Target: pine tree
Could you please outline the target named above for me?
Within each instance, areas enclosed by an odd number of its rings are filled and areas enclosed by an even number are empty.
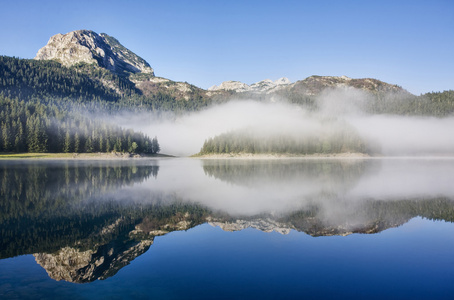
[[[99,147],[99,151],[102,152],[103,152],[103,148],[104,150],[103,145],[104,147],[103,142],[103,136],[101,133],[99,136],[99,143],[98,141]]]
[[[89,153],[93,152],[93,145],[92,138],[93,137],[89,136],[86,142],[85,150],[88,154]]]
[[[68,130],[67,129],[65,136],[65,138],[63,148],[63,152],[66,153],[70,152],[71,146],[70,134]]]
[[[160,146],[158,142],[157,137],[156,137],[152,139],[152,153],[155,154],[159,153],[161,149],[160,150]]]
[[[110,138],[106,137],[106,152],[110,152],[111,148],[110,144],[109,139]]]
[[[2,137],[3,151],[9,151],[11,147],[9,132],[8,127],[6,123],[2,123],[2,130],[1,128],[2,133]]]
[[[78,132],[76,132],[74,138],[74,152],[77,153],[79,152],[80,148],[80,141]]]

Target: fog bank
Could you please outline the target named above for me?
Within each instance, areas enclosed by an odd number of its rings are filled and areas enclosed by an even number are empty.
[[[406,155],[454,155],[454,118],[426,118],[377,115],[355,118],[350,118],[349,121],[356,129],[362,137],[379,145],[381,154],[386,155],[395,155],[399,156]]]
[[[321,94],[318,100],[319,111],[315,112],[308,112],[299,106],[287,103],[285,101],[272,103],[248,100],[234,101],[214,106],[205,110],[178,116],[173,115],[157,118],[149,114],[142,114],[120,118],[115,121],[122,126],[142,131],[152,137],[157,136],[163,153],[180,156],[188,156],[199,152],[205,140],[233,130],[253,129],[258,134],[264,135],[277,133],[288,136],[296,135],[301,137],[306,135],[321,136],[329,130],[327,121],[334,120],[344,122],[354,128],[366,143],[373,148],[373,153],[388,156],[413,155],[454,155],[454,118],[440,118],[414,117],[391,115],[370,115],[363,112],[364,102],[370,101],[370,95],[357,90],[328,91]]]

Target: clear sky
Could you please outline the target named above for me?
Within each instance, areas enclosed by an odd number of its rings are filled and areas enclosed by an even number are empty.
[[[393,84],[397,84],[415,94],[454,89],[454,0],[382,0],[378,1],[356,0],[269,1],[265,0],[244,1],[219,1],[215,0],[197,1],[93,1],[48,1],[0,0],[0,55],[33,58],[39,49],[44,46],[52,35],[80,29],[90,29],[98,33],[104,32],[117,38],[123,45],[148,61],[155,70],[156,75],[179,81],[186,81],[202,88],[207,88],[227,80],[238,80],[249,84],[265,79],[275,80],[281,77],[287,77],[292,81],[300,80],[312,75],[348,76],[354,78],[376,78]]]

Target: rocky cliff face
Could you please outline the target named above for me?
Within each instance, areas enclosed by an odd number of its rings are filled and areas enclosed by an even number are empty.
[[[106,243],[98,244],[87,250],[81,250],[79,245],[84,245],[87,241],[79,241],[75,244],[70,246],[66,246],[53,253],[37,253],[33,254],[37,263],[43,267],[51,278],[58,281],[62,280],[77,283],[86,283],[94,281],[98,279],[102,280],[114,275],[122,268],[130,264],[130,262],[147,251],[153,243],[155,236],[165,235],[170,232],[180,230],[186,230],[193,227],[198,224],[193,222],[190,213],[186,212],[173,217],[173,220],[158,226],[151,220],[144,218],[133,230],[128,226],[127,219],[123,218],[119,218],[114,222],[102,228],[98,233],[94,233],[88,240],[93,239],[114,237]],[[121,232],[116,236],[117,230]]]
[[[78,247],[86,242],[80,241],[73,246],[66,246],[55,252],[51,253],[37,253],[33,254],[37,263],[43,267],[51,278],[58,281],[63,280],[76,283],[85,283],[94,281],[98,279],[105,279],[114,275],[122,268],[127,265],[133,260],[147,251],[153,242],[154,236],[149,236],[142,235],[139,239],[134,236],[126,229],[125,231],[108,242],[101,245],[97,245],[90,249],[83,251]],[[124,218],[119,218],[113,223],[102,228],[98,233],[93,235],[92,238],[114,235],[116,231],[121,229],[126,223]]]
[[[41,60],[55,60],[60,62],[66,66],[71,66],[80,63],[94,64],[107,69],[119,75],[126,75],[132,73],[148,73],[154,75],[154,71],[147,62],[123,46],[114,38],[104,33],[98,34],[89,30],[78,30],[63,34],[59,34],[52,36],[46,46],[40,49],[34,59]]]
[[[123,267],[127,265],[133,260],[147,251],[154,240],[148,239],[137,242],[131,242],[124,244],[118,244],[112,243],[101,247],[95,250],[91,250],[81,251],[77,248],[67,247],[63,248],[57,252],[52,254],[42,253],[34,254],[36,262],[44,268],[50,277],[57,281],[64,280],[69,282],[80,283],[91,282],[98,279],[105,279],[114,275]]]

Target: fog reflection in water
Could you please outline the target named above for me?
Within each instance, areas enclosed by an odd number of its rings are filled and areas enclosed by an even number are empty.
[[[150,190],[176,194],[183,199],[200,203],[214,210],[218,210],[234,215],[283,214],[314,205],[321,206],[354,205],[373,200],[385,201],[416,200],[438,198],[454,199],[454,159],[412,159],[299,159],[277,160],[176,160],[161,162],[161,170],[157,180],[144,182],[133,187],[135,191]]]

